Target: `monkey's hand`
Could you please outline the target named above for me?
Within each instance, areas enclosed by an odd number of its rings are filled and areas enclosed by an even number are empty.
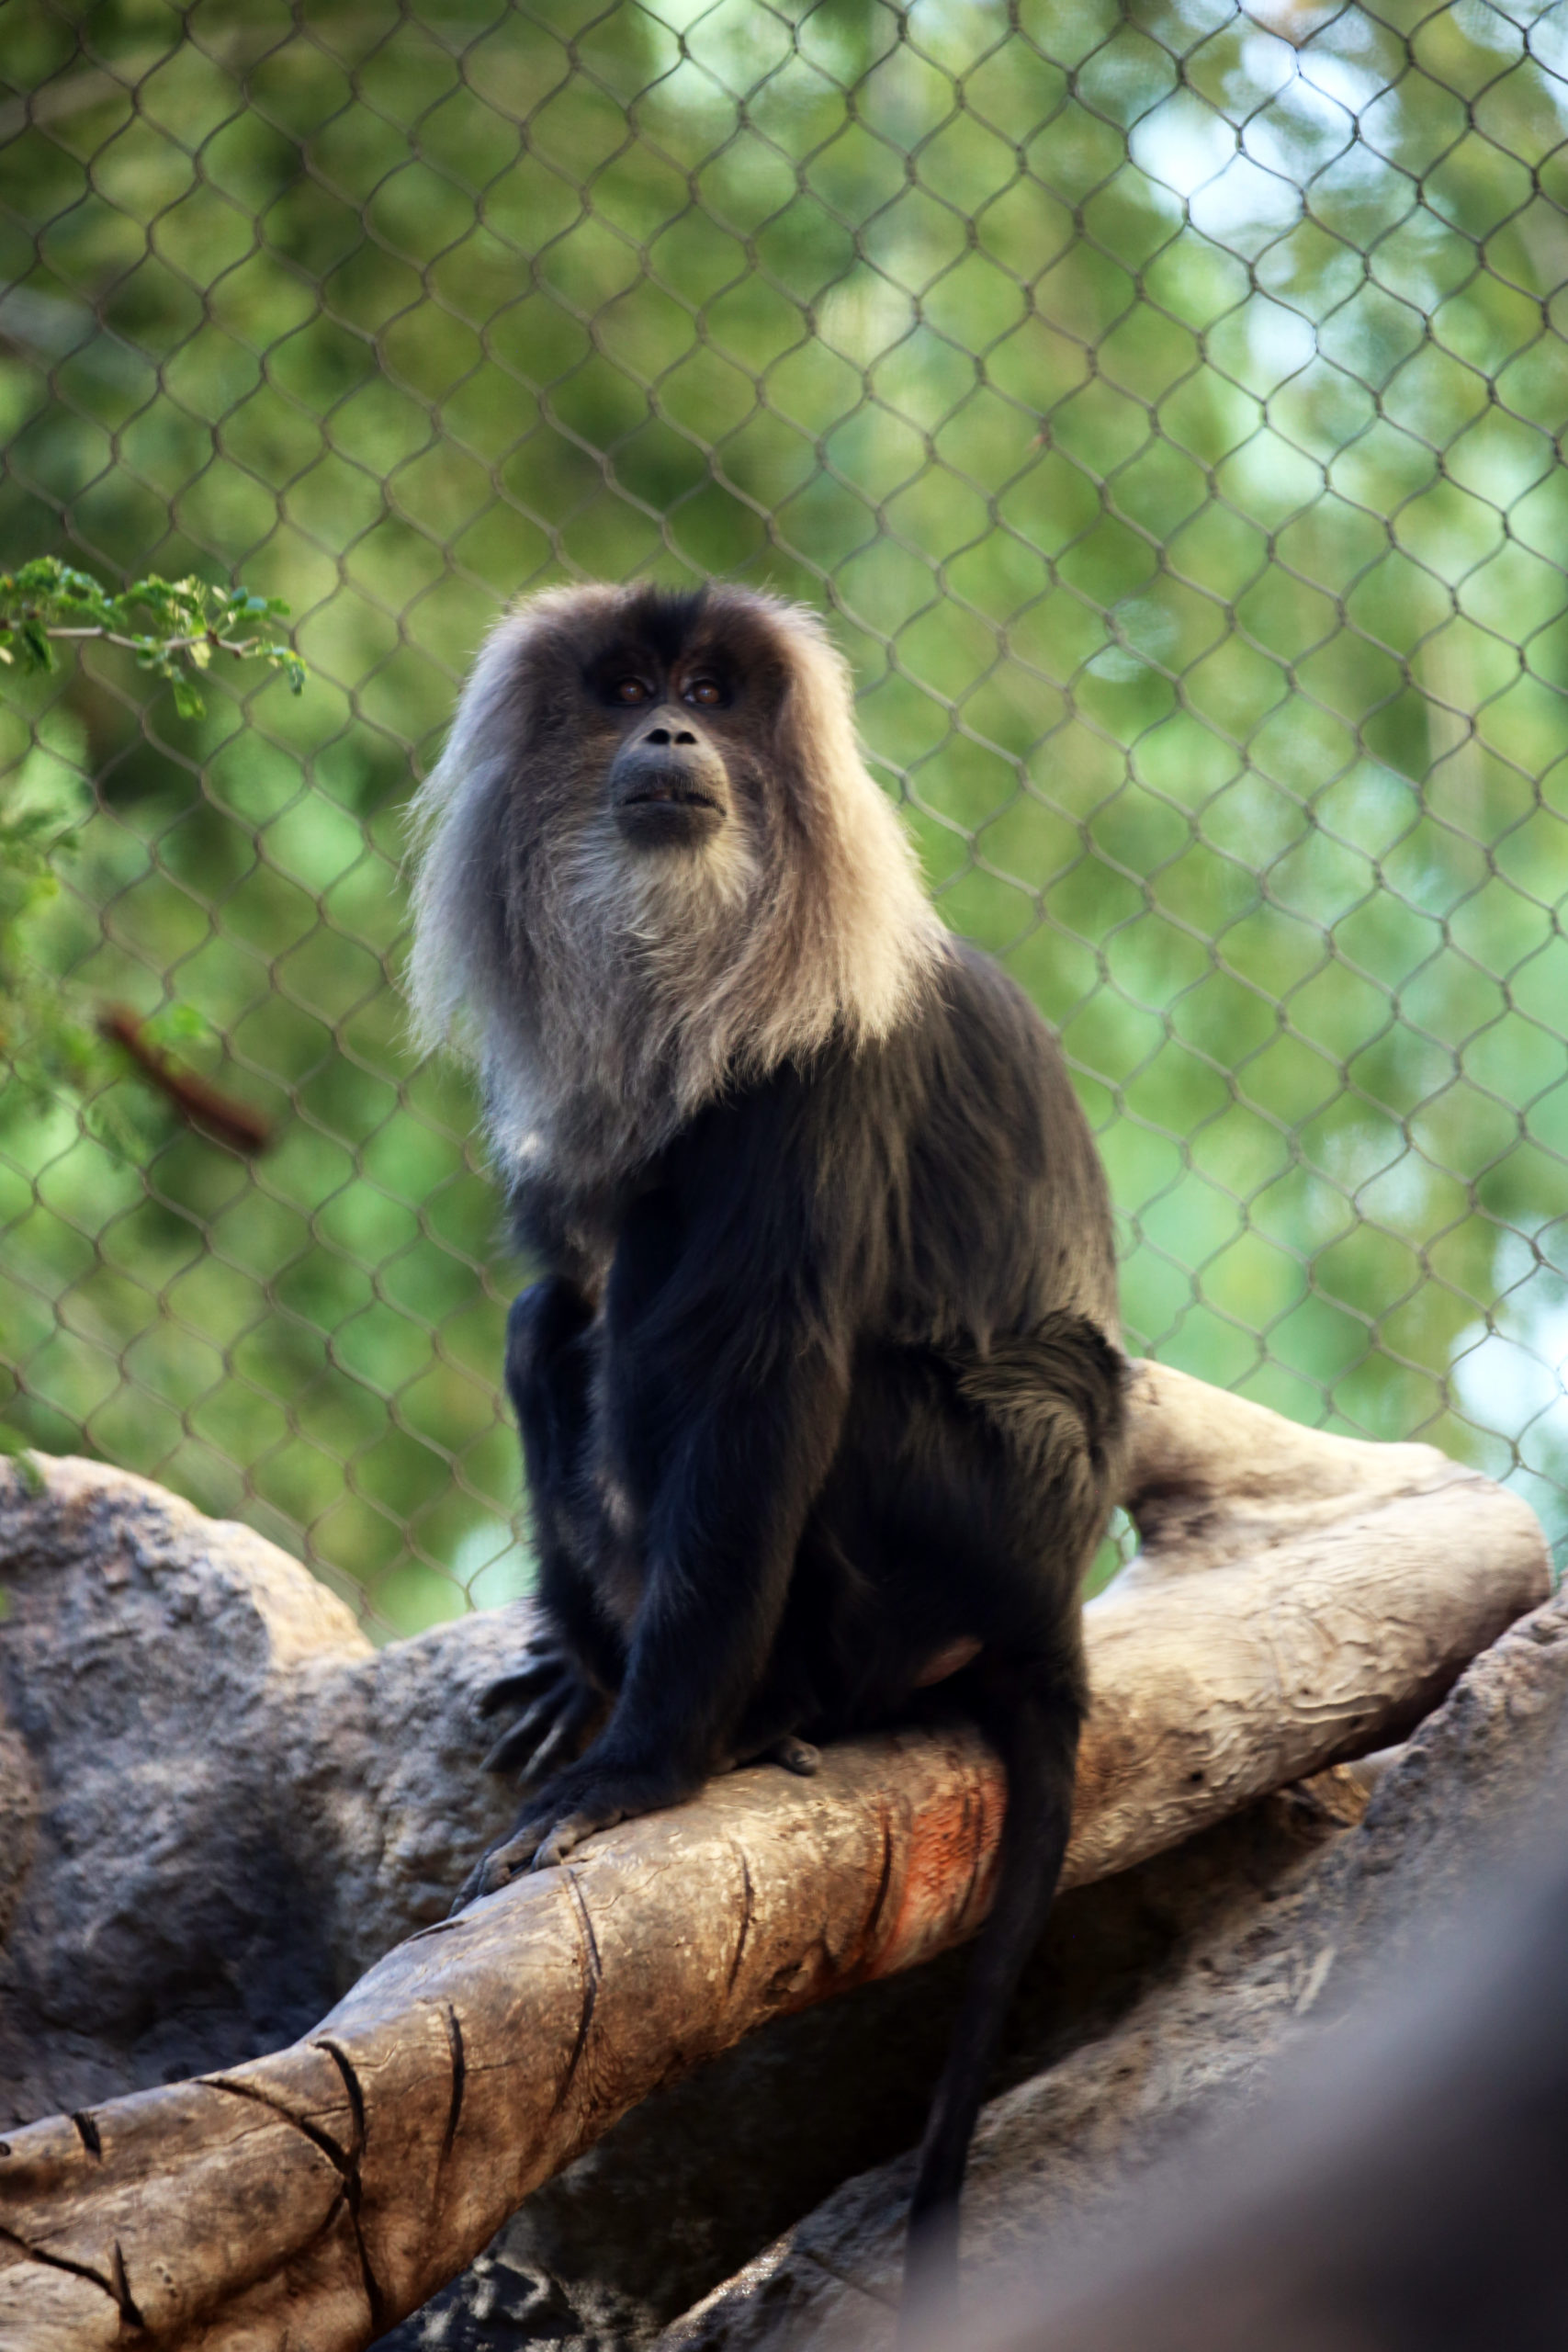
[[[702,1781],[667,1766],[655,1770],[618,1769],[610,1759],[589,1757],[558,1773],[525,1804],[511,1836],[489,1849],[470,1873],[453,1907],[455,1913],[481,1895],[493,1893],[529,1868],[542,1870],[562,1861],[588,1837],[625,1820],[668,1808],[695,1792]]]
[[[488,1687],[479,1706],[484,1717],[522,1709],[516,1720],[499,1737],[484,1759],[484,1769],[525,1781],[540,1780],[552,1767],[581,1748],[606,1703],[586,1680],[565,1645],[555,1633],[544,1630],[526,1645],[520,1668]]]

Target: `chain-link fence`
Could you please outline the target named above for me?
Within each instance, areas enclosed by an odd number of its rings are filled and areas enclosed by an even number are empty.
[[[191,722],[110,650],[7,694],[3,791],[83,794],[86,815],[32,952],[78,1002],[187,1007],[209,1023],[219,1082],[269,1120],[271,1148],[250,1158],[172,1125],[139,1154],[105,1147],[105,1098],[0,1102],[0,1286],[11,1428],[49,1449],[96,1452],[261,1526],[399,1629],[518,1588],[515,1453],[497,1382],[508,1266],[461,1080],[409,1054],[398,992],[403,807],[480,632],[505,597],[561,576],[729,576],[824,606],[855,664],[875,769],[903,798],[947,919],[1003,956],[1061,1029],[1120,1204],[1132,1343],[1300,1417],[1382,1437],[1422,1435],[1517,1483],[1558,1533],[1568,1476],[1568,6],[1359,6],[826,0],[441,0],[8,3],[3,17],[0,563],[55,551],[110,580],[193,570],[288,597],[311,678],[304,695],[235,668]]]

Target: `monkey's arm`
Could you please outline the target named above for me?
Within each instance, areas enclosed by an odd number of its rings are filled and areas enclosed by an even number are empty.
[[[717,1767],[764,1667],[782,1615],[802,1524],[832,1458],[849,1387],[843,1364],[807,1343],[780,1355],[773,1378],[748,1392],[709,1399],[682,1444],[660,1491],[649,1530],[645,1586],[622,1688],[607,1725],[581,1759],[552,1777],[524,1806],[513,1836],[486,1857],[468,1892],[490,1892],[528,1864],[558,1861],[592,1830],[682,1801]]]
[[[520,1294],[508,1317],[505,1376],[522,1440],[539,1574],[539,1597],[547,1621],[514,1671],[490,1687],[480,1712],[514,1716],[486,1758],[487,1770],[537,1778],[550,1764],[580,1748],[620,1680],[625,1663],[622,1646],[596,1603],[581,1552],[584,1532],[581,1525],[592,1365],[592,1303],[574,1283],[552,1274]]]

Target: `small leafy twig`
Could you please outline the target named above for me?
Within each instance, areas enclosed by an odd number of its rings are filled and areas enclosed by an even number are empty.
[[[161,1048],[143,1036],[139,1018],[123,1007],[107,1007],[98,1016],[99,1032],[120,1046],[150,1081],[174,1104],[183,1116],[241,1152],[254,1153],[265,1149],[271,1136],[268,1123],[258,1113],[227,1096],[195,1073],[178,1068]]]
[[[152,574],[117,594],[54,558],[38,558],[11,573],[0,573],[0,662],[33,673],[54,669],[53,642],[97,639],[130,650],[142,668],[169,682],[181,717],[198,718],[205,708],[195,678],[209,667],[215,653],[262,661],[283,673],[294,694],[304,685],[305,667],[291,647],[259,627],[287,615],[287,604],[239,588],[219,588],[194,577],[170,582]]]

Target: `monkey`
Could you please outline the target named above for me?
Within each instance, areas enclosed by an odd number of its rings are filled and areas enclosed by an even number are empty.
[[[1104,1172],[1054,1033],[1000,966],[946,931],[921,883],[910,839],[858,751],[848,669],[808,609],[729,584],[681,593],[640,585],[557,588],[519,603],[482,646],[443,756],[418,797],[411,991],[418,1038],[452,1041],[478,1064],[486,1128],[519,1248],[539,1269],[509,1314],[504,1379],[520,1428],[545,1632],[485,1703],[511,1722],[489,1760],[525,1786],[516,1827],[476,1866],[458,1905],[563,1859],[597,1829],[683,1802],[714,1773],[762,1758],[809,1773],[822,1743],[904,1719],[935,1686],[996,1744],[1009,1791],[996,1890],[917,2164],[905,2294],[949,2299],[956,2287],[957,2207],[970,2138],[1011,1996],[1052,1902],[1067,1836],[1086,1688],[1079,1589],[1119,1487],[1125,1421],[1112,1226]]]

